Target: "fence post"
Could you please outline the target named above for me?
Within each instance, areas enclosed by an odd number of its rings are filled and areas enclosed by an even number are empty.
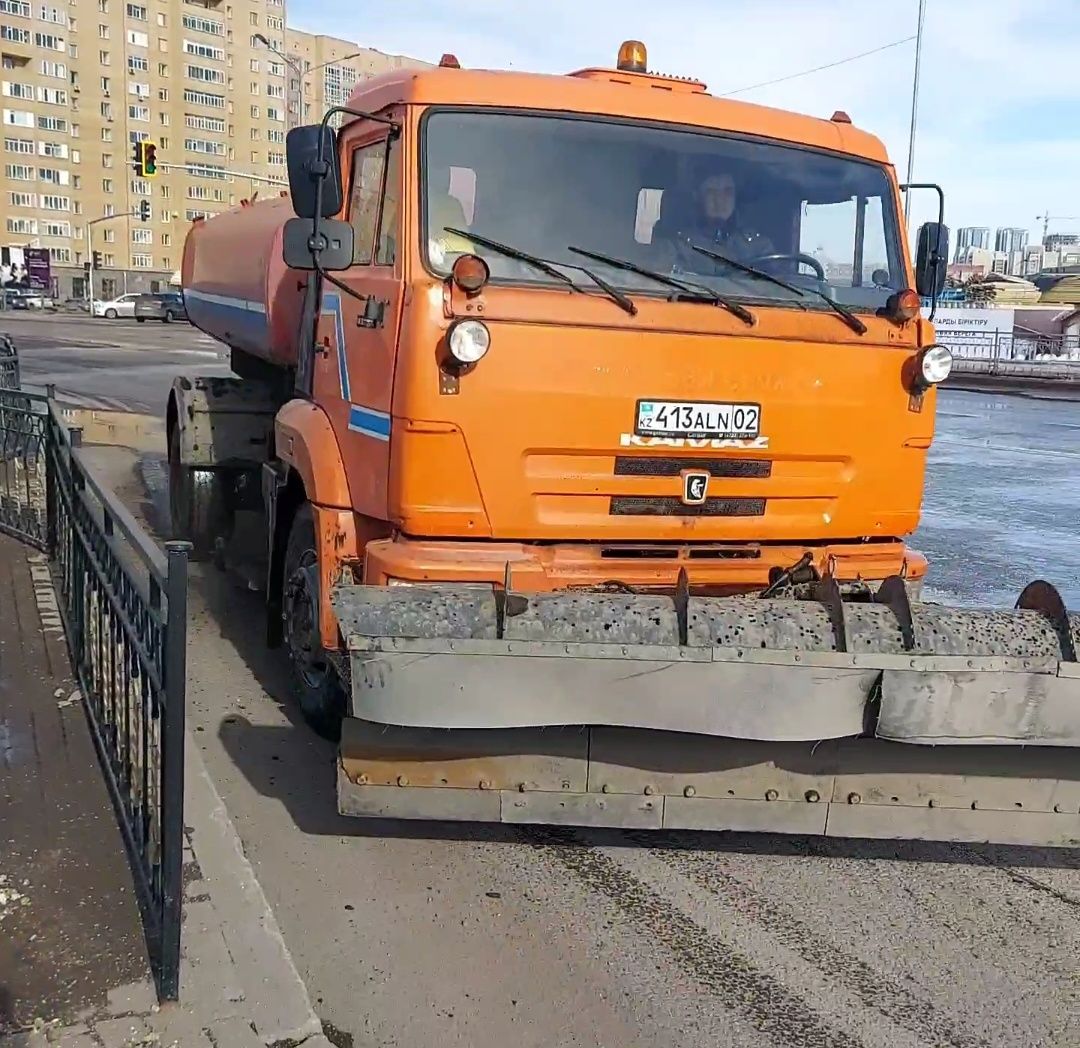
[[[167,564],[165,591],[167,602],[163,660],[164,687],[163,722],[161,730],[162,760],[162,887],[160,993],[164,1000],[177,1000],[179,995],[184,812],[184,771],[186,667],[187,571],[191,543],[177,541],[166,542]]]
[[[58,551],[58,500],[55,458],[59,453],[55,438],[56,421],[53,415],[55,388],[54,384],[47,384],[46,389],[46,408],[44,426],[44,451],[46,468],[46,538],[47,556],[52,560],[56,559]]]

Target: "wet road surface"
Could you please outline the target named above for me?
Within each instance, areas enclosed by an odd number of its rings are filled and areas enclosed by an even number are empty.
[[[300,725],[286,695],[283,660],[263,647],[261,602],[211,569],[193,570],[189,672],[189,721],[320,1014],[340,1045],[487,1048],[761,1046],[1060,1048],[1076,1045],[1080,1004],[1080,854],[1060,851],[718,834],[636,835],[357,821],[336,816],[334,808],[333,749]],[[1027,580],[1040,575],[1055,581],[1073,607],[1080,607],[1080,404],[950,393],[943,395],[919,544],[931,557],[934,584],[944,600],[1011,604]],[[133,506],[144,507],[145,494],[129,460],[116,459],[110,479]]]

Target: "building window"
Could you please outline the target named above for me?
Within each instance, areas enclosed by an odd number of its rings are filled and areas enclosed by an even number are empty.
[[[33,181],[35,177],[35,170],[32,166],[17,164],[9,164],[5,166],[5,176],[11,180],[28,181]]]
[[[147,33],[134,30],[126,30],[126,37],[127,43],[133,46],[144,47],[148,47],[149,43],[149,38]]]
[[[11,138],[4,138],[4,145],[5,152],[23,154],[33,154],[35,150],[33,139]]]
[[[0,39],[7,41],[18,43],[29,44],[31,37],[30,30],[19,27],[0,25]]]
[[[225,143],[211,140],[190,138],[186,138],[184,142],[184,147],[187,151],[216,156],[224,156],[226,150]]]
[[[43,236],[67,239],[71,237],[71,227],[69,223],[49,220],[45,220],[41,228]]]
[[[17,217],[15,218],[7,218],[6,227],[8,233],[21,235],[32,236],[38,235],[38,223],[36,219]]]
[[[34,100],[34,89],[32,85],[8,81],[3,81],[1,86],[3,96],[7,97],[30,100]]]
[[[184,53],[206,59],[221,61],[225,61],[225,51],[220,47],[206,43],[184,39],[183,46]]]
[[[220,36],[225,36],[224,23],[202,16],[190,14],[184,14],[182,20],[183,27],[189,30],[201,32],[211,35]]]
[[[35,124],[33,112],[3,109],[3,124],[11,126],[28,127],[32,128]]]
[[[207,83],[222,84],[226,81],[223,71],[217,69],[188,64],[185,68],[186,76],[190,79]]]
[[[185,89],[183,97],[185,103],[204,106],[214,108],[224,109],[226,106],[225,96],[221,95]]]
[[[128,110],[128,115],[129,119],[144,122],[150,122],[150,110],[148,106],[134,105],[129,105]]]
[[[0,0],[0,13],[14,15],[27,18],[31,18],[31,4],[25,0]]]
[[[138,269],[149,269],[153,268],[153,257],[149,254],[137,253],[133,253],[131,257],[132,263],[132,267]]]
[[[36,210],[38,207],[38,201],[37,194],[30,192],[24,192],[17,191],[8,193],[9,206],[16,208],[27,208]]]
[[[153,243],[153,238],[152,229],[136,227],[132,229],[131,234],[132,242],[138,244],[144,245]]]
[[[102,180],[102,189],[103,193],[110,194],[114,192],[114,184],[112,178],[106,178]]]
[[[143,196],[147,196],[151,195],[152,189],[149,181],[144,179],[133,179],[131,183],[131,192],[136,195]]]
[[[67,106],[68,102],[68,94],[66,90],[39,86],[37,89],[37,100],[42,103]]]
[[[198,130],[208,132],[225,133],[225,121],[221,118],[207,117],[194,114],[185,114],[185,125],[192,130]]]
[[[104,143],[110,143],[113,141],[112,130],[111,128],[106,127],[101,129],[101,141]]]
[[[127,61],[128,69],[129,73],[143,72],[148,71],[149,62],[145,56],[135,55],[129,55]]]
[[[72,254],[70,249],[65,247],[55,247],[49,249],[51,260],[59,264],[70,264],[72,260]]]
[[[68,144],[60,142],[42,141],[38,143],[38,155],[63,159],[68,159]]]
[[[66,47],[63,39],[52,34],[37,32],[34,35],[34,41],[36,46],[56,51],[64,52]]]
[[[43,210],[63,211],[67,212],[71,210],[71,200],[67,197],[47,194],[42,196],[42,204]]]
[[[105,229],[103,232],[103,242],[110,244],[115,243],[116,237],[116,231],[113,229]]]
[[[66,186],[70,184],[70,176],[68,171],[60,169],[48,168],[38,168],[38,176],[41,181],[56,185]]]
[[[110,33],[109,26],[105,24],[99,24],[99,39],[110,39]]]
[[[42,75],[60,79],[67,80],[68,76],[68,71],[65,63],[60,63],[49,60],[42,60],[41,65],[41,71]]]
[[[284,122],[284,110],[277,108],[268,106],[266,111],[267,119],[279,122]]]
[[[41,130],[58,132],[59,133],[67,133],[69,129],[68,121],[65,118],[52,116],[39,116],[37,119],[37,127]],[[71,127],[71,132],[73,137],[78,137],[75,127]]]

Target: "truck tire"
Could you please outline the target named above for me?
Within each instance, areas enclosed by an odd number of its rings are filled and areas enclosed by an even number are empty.
[[[319,636],[319,580],[314,519],[310,504],[305,502],[298,509],[293,519],[286,548],[282,577],[282,599],[283,633],[292,668],[292,688],[301,712],[308,725],[320,736],[335,742],[339,740],[345,709],[345,693],[333,663],[322,647]]]
[[[169,434],[168,452],[169,458],[169,500],[172,537],[190,542],[193,547],[192,560],[206,560],[213,552],[216,539],[226,531],[227,515],[219,479],[213,471],[186,466],[180,461],[180,446],[179,425],[174,425]]]

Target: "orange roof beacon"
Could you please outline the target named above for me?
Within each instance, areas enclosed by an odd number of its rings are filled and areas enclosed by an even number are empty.
[[[167,413],[174,531],[227,565],[243,559],[267,595],[268,643],[288,649],[299,707],[316,729],[339,738],[338,807],[349,815],[1071,844],[1080,840],[1079,622],[1048,583],[1032,583],[1012,610],[957,610],[919,601],[928,562],[905,542],[918,525],[936,394],[952,363],[919,306],[941,291],[949,237],[941,218],[920,228],[912,263],[895,172],[880,141],[839,111],[824,119],[713,97],[701,82],[649,72],[644,44],[626,41],[615,65],[556,76],[466,69],[450,54],[434,69],[397,71],[360,83],[346,105],[287,135],[289,196],[260,200],[191,226],[181,272],[190,320],[231,348],[234,379],[176,380]]]

